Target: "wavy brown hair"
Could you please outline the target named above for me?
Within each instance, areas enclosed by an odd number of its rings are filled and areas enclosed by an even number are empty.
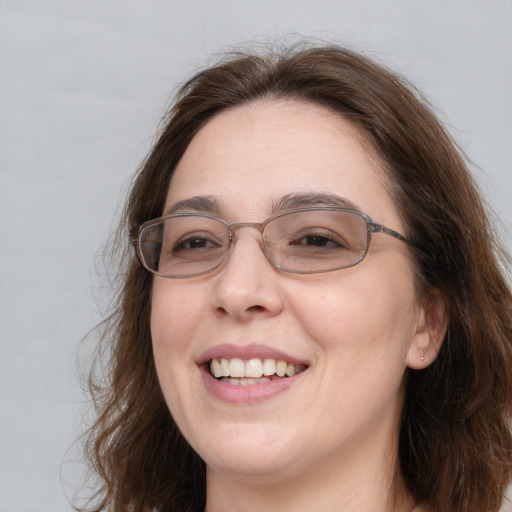
[[[141,267],[129,246],[131,233],[143,222],[161,215],[172,173],[194,135],[215,115],[225,109],[264,98],[292,99],[326,106],[352,122],[383,161],[393,185],[391,192],[407,226],[407,237],[412,241],[418,293],[424,300],[433,289],[445,298],[449,316],[448,332],[436,361],[422,371],[407,370],[405,403],[399,441],[400,471],[413,498],[443,512],[498,512],[512,471],[512,442],[509,422],[512,414],[512,297],[505,273],[509,261],[496,237],[480,194],[463,155],[421,95],[402,78],[357,53],[334,46],[317,47],[304,45],[277,51],[232,54],[213,66],[197,74],[181,88],[151,151],[134,180],[119,233],[126,257],[122,273],[122,287],[113,312],[103,325],[102,348],[108,347],[109,358],[98,358],[105,370],[100,383],[91,376],[90,387],[98,416],[89,433],[87,451],[92,468],[100,478],[93,510],[148,512],[153,511],[203,511],[206,497],[204,463],[182,437],[163,399],[155,371],[149,325],[153,276]]]

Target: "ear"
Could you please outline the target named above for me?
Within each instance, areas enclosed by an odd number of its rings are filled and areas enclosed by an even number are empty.
[[[430,294],[428,300],[419,308],[416,329],[409,350],[407,360],[407,366],[413,369],[424,369],[435,361],[440,350],[448,327],[448,314],[446,301],[439,291]]]

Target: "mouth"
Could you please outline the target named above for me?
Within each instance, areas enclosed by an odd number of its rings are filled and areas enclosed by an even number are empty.
[[[259,358],[253,358],[245,360],[240,358],[223,358],[221,357],[212,359],[206,363],[206,369],[212,377],[223,383],[231,385],[240,385],[244,386],[264,383],[282,379],[286,379],[291,377],[306,370],[309,366],[302,364],[296,364],[284,360],[267,358],[263,359]]]

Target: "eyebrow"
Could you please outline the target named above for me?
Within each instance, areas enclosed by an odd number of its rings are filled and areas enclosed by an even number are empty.
[[[327,193],[293,193],[284,196],[277,201],[273,203],[272,209],[273,213],[278,213],[285,210],[316,206],[327,206],[345,208],[359,211],[359,208],[352,202],[346,198],[335,194]]]
[[[170,215],[175,213],[184,212],[213,213],[217,213],[221,210],[218,200],[213,196],[196,196],[176,202],[165,211],[163,215]]]
[[[329,206],[350,209],[359,211],[359,208],[352,202],[346,198],[335,194],[325,193],[310,193],[294,193],[286,195],[278,200],[273,202],[271,210],[272,215],[288,210],[302,208],[317,206]],[[194,212],[211,214],[213,213],[218,214],[221,210],[221,203],[213,196],[195,196],[177,202],[170,206],[164,213],[164,215],[169,215],[182,212]]]

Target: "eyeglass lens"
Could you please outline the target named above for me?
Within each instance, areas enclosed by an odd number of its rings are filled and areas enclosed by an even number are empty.
[[[261,225],[264,247],[267,257],[273,265],[285,271],[301,273],[323,272],[353,266],[363,259],[367,251],[369,235],[365,217],[357,212],[327,209],[290,212],[272,218]],[[211,271],[221,264],[228,255],[232,240],[229,225],[222,220],[202,215],[177,215],[143,227],[139,237],[139,249],[143,262],[148,269],[166,277],[189,277],[206,273]]]

